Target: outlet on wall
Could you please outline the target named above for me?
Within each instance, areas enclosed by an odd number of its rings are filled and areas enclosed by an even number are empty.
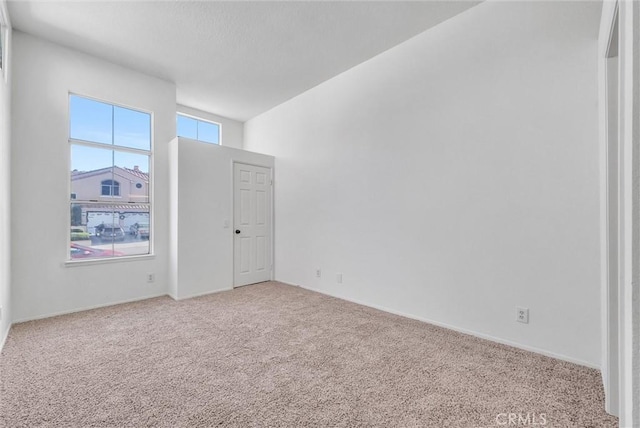
[[[340,284],[342,283],[342,273],[337,273],[336,276],[336,282]]]
[[[529,310],[528,308],[520,307],[516,307],[516,320],[519,322],[528,324],[529,320]]]
[[[153,273],[148,273],[147,276],[147,282],[151,283],[154,282],[155,278],[155,274]]]
[[[316,277],[319,278],[321,277],[321,270],[322,269],[318,268],[316,270]]]

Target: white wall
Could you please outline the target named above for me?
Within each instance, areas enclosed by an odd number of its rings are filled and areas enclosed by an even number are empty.
[[[193,108],[181,105],[177,105],[177,112],[197,117],[220,124],[221,126],[221,144],[224,146],[241,149],[243,144],[244,123],[238,121]]]
[[[274,168],[273,157],[217,145],[207,144],[184,138],[178,138],[170,143],[171,156],[172,202],[172,235],[174,240],[171,245],[178,250],[171,262],[171,275],[173,279],[172,296],[179,299],[233,288],[233,162],[241,162]],[[225,228],[225,220],[229,224]]]
[[[596,3],[486,2],[245,123],[245,149],[275,155],[276,279],[434,322],[593,366],[600,365],[599,226],[597,100],[597,35],[600,6]],[[515,305],[530,308],[530,324],[515,322]],[[336,284],[337,272],[343,273],[343,284]],[[315,268],[322,268],[322,279],[315,278]]]
[[[168,293],[169,231],[169,201],[168,142],[175,137],[175,85],[109,63],[20,32],[14,32],[13,92],[21,95],[12,98],[12,197],[11,201],[12,231],[13,320],[17,321]],[[68,185],[69,158],[68,139],[68,95],[69,91],[154,112],[154,202],[155,206],[154,229],[155,257],[151,259],[70,267],[64,267],[69,226]],[[155,283],[147,284],[145,275],[150,272],[156,273]],[[49,213],[58,213],[57,217],[47,216],[46,221],[40,216],[45,207]]]
[[[4,69],[4,77],[0,72],[0,306],[2,310],[0,318],[0,352],[11,325],[12,310],[11,306],[10,245],[10,173],[11,169],[10,154],[10,146],[11,136],[10,127],[11,113],[10,109],[11,97],[11,79],[12,75],[10,71],[11,63],[11,40],[12,32],[9,24],[8,36],[6,45]],[[1,13],[7,18],[6,1],[0,2]]]

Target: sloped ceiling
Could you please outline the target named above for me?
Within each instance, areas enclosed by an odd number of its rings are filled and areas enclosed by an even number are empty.
[[[178,103],[242,121],[247,120],[479,3],[460,1],[398,1],[284,2],[106,1],[9,1],[9,14],[14,28],[139,71],[177,83]]]

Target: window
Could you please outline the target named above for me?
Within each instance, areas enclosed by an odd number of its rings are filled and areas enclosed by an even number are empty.
[[[220,124],[215,123],[194,118],[186,115],[178,114],[177,117],[177,134],[179,137],[183,137],[214,144],[220,144]]]
[[[151,114],[71,94],[69,98],[69,138],[71,165],[70,178],[70,242],[69,259],[110,259],[125,256],[150,254],[150,232],[152,205],[150,190],[151,181],[150,168],[152,160]],[[146,226],[142,234],[139,229],[141,224]]]
[[[119,182],[112,180],[105,180],[101,182],[101,195],[104,196],[120,196],[120,186]]]

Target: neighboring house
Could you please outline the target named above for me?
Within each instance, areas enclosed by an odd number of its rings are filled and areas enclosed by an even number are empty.
[[[127,231],[130,226],[137,222],[149,223],[149,208],[147,204],[149,200],[149,174],[142,171],[136,165],[132,169],[114,166],[90,171],[71,171],[71,199],[79,201],[77,205],[81,207],[81,225],[91,228],[103,223],[117,223]]]

